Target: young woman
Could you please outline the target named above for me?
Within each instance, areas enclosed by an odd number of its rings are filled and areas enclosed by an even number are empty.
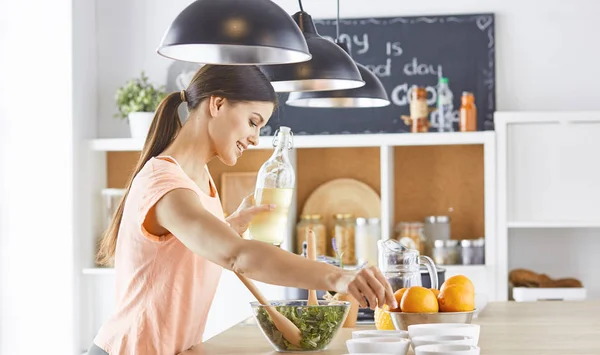
[[[390,286],[377,268],[366,268],[358,272],[347,271],[321,262],[315,262],[263,242],[240,238],[254,215],[269,210],[274,206],[255,206],[251,198],[247,198],[234,214],[225,219],[216,188],[206,165],[214,157],[232,166],[249,146],[258,144],[260,130],[268,121],[276,105],[276,95],[269,81],[256,66],[221,66],[205,65],[196,74],[186,90],[168,95],[158,107],[136,169],[127,187],[127,192],[102,240],[98,256],[99,262],[106,264],[114,261],[116,284],[116,310],[101,328],[92,345],[89,354],[134,355],[175,355],[201,342],[207,316],[222,269],[232,270],[258,281],[284,286],[351,293],[366,308],[366,299],[372,308],[386,304],[395,307],[396,303]],[[178,106],[184,102],[188,103],[189,115],[183,127],[177,114]]]

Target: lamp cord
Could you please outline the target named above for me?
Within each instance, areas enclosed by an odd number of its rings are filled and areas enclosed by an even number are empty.
[[[304,12],[303,7],[301,0],[298,0],[299,5],[301,13],[302,12]]]
[[[340,0],[337,0],[337,9],[336,26],[336,44],[339,40],[339,36],[340,18]]]

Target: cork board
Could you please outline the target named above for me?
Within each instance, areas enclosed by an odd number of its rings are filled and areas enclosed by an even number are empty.
[[[395,203],[394,220],[395,224],[401,221],[422,221],[427,215],[450,215],[452,219],[451,226],[451,233],[452,239],[472,239],[484,236],[484,162],[482,145],[450,145],[446,146],[418,146],[396,147],[394,153],[395,165],[394,169],[395,179]]]
[[[450,145],[448,146],[412,146],[395,148],[395,200],[394,223],[402,221],[422,221],[425,216],[435,214],[449,214],[452,218],[452,238],[457,239],[479,238],[484,235],[484,208],[483,145]],[[381,193],[380,176],[380,148],[365,147],[359,148],[297,149],[297,210],[301,211],[307,198],[319,185],[332,179],[345,177],[359,180],[371,186],[377,193]],[[124,188],[137,162],[140,152],[107,152],[107,188]],[[222,174],[228,172],[257,172],[261,165],[272,153],[268,150],[248,150],[234,167],[225,166],[217,158],[209,163],[209,169],[220,192],[222,187],[221,180]],[[448,208],[454,209],[449,213]]]
[[[125,152],[107,152],[106,160],[107,168],[107,188],[125,188],[134,170],[140,155],[139,151],[129,151]]]
[[[350,178],[358,180],[372,187],[379,195],[381,190],[380,171],[380,149],[377,147],[366,147],[364,148],[329,148],[325,149],[311,148],[297,150],[297,203],[298,211],[302,210],[305,202],[311,193],[320,185],[331,180],[339,178]]]

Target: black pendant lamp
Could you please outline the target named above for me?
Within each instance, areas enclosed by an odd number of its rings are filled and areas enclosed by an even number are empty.
[[[356,65],[348,53],[331,41],[320,36],[310,15],[303,11],[301,0],[299,0],[300,10],[292,16],[305,36],[312,58],[308,61],[294,64],[272,65],[262,66],[261,69],[270,80],[276,92],[292,92],[297,91],[306,92],[326,90],[334,90],[354,88],[363,86],[364,82]]]
[[[279,6],[270,0],[196,0],[187,7],[177,16],[164,35],[157,51],[162,56],[180,61],[210,64],[237,65],[260,65],[304,62],[311,58],[305,38],[293,19]]]
[[[376,75],[363,65],[356,63],[365,85],[360,87],[351,89],[313,92],[293,92],[288,96],[287,105],[298,107],[317,108],[352,108],[383,107],[388,106],[390,103],[386,90]],[[337,19],[336,25],[337,31],[337,35],[336,42],[345,52],[349,53],[347,46],[343,43],[339,43],[339,0],[338,0]]]

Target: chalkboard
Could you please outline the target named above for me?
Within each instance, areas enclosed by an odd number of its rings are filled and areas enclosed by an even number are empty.
[[[280,102],[267,127],[262,130],[261,135],[272,135],[280,125],[290,126],[296,135],[387,133],[401,133],[410,131],[410,127],[405,124],[400,116],[409,114],[408,92],[412,86],[425,86],[428,91],[428,105],[435,108],[436,90],[440,67],[444,76],[449,78],[449,86],[453,93],[454,113],[457,121],[462,91],[473,91],[478,111],[478,130],[494,130],[493,113],[495,109],[495,58],[494,13],[479,14],[433,16],[341,19],[340,23],[340,40],[346,43],[354,60],[366,66],[380,78],[392,102],[389,106],[381,108],[300,108],[286,105],[287,93],[278,94]],[[336,35],[336,20],[314,20],[319,34],[333,41]],[[438,131],[435,127],[429,131]]]

